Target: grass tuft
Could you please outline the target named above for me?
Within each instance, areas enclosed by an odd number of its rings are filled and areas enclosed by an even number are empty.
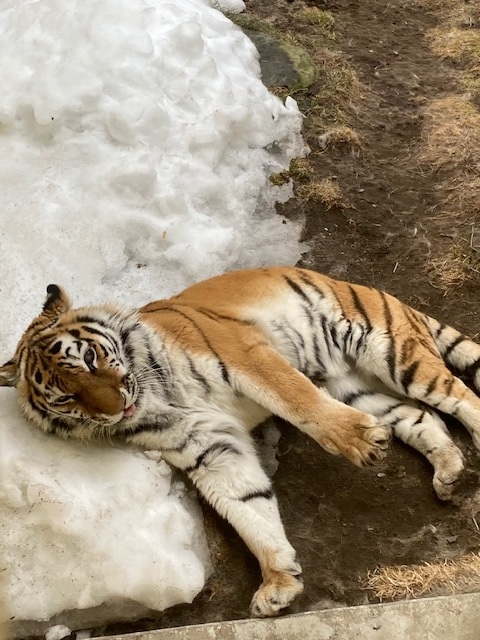
[[[319,26],[326,32],[331,32],[334,26],[335,21],[333,16],[330,12],[318,9],[317,7],[305,7],[296,14],[297,20],[301,23]]]
[[[480,580],[480,554],[473,553],[455,560],[438,563],[425,563],[421,565],[381,567],[369,573],[363,584],[364,588],[372,590],[379,599],[395,599],[414,598],[437,591],[454,593],[467,590],[473,586],[478,587]]]
[[[340,207],[346,206],[343,200],[343,195],[337,181],[331,178],[326,178],[316,181],[312,181],[307,184],[300,186],[297,190],[297,194],[302,198],[309,200],[313,200],[324,205],[328,210],[335,206]]]

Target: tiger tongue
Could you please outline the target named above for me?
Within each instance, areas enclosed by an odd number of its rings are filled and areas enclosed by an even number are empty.
[[[126,408],[123,413],[124,417],[130,417],[135,413],[136,409],[136,405],[134,404],[133,404],[132,405]]]

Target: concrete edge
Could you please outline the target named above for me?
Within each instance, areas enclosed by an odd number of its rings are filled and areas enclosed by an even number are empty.
[[[404,601],[393,603],[330,609],[270,619],[256,619],[222,622],[103,637],[102,640],[306,640],[480,640],[480,592]]]

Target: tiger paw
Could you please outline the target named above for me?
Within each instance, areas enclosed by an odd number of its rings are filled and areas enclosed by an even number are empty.
[[[270,617],[278,615],[281,610],[289,606],[298,595],[302,593],[304,588],[300,573],[296,575],[280,572],[275,572],[269,576],[269,579],[264,581],[253,597],[250,608],[251,615],[255,617]]]
[[[369,466],[383,459],[386,455],[392,433],[390,428],[381,424],[375,417],[353,409],[347,419],[344,415],[339,421],[326,435],[320,443],[329,452],[342,455],[358,467]]]
[[[463,476],[465,468],[465,463],[463,455],[459,449],[453,444],[435,453],[435,460],[432,460],[435,470],[433,481],[433,487],[439,499],[443,501],[451,500],[454,492]]]

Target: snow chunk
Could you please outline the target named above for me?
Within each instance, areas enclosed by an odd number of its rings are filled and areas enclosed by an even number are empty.
[[[71,629],[64,625],[56,625],[49,628],[45,634],[45,640],[61,640],[71,634]]]
[[[5,389],[0,389],[0,422],[8,422],[10,429],[1,431],[0,466],[3,475],[0,490],[0,509],[2,561],[7,568],[6,581],[9,614],[16,620],[47,620],[64,610],[91,608],[115,600],[120,610],[122,604],[131,600],[151,609],[161,610],[182,602],[191,602],[204,584],[209,566],[205,540],[198,519],[186,510],[179,497],[178,484],[171,491],[171,469],[163,462],[156,463],[129,449],[62,441],[31,429],[15,411],[13,394]]]
[[[273,187],[268,175],[285,170],[293,156],[302,154],[301,117],[293,99],[283,104],[261,84],[257,52],[250,40],[206,0],[41,0],[4,0],[0,9],[2,88],[0,95],[0,127],[2,139],[0,230],[3,254],[1,285],[4,320],[0,337],[0,354],[8,360],[23,329],[40,309],[48,282],[63,284],[78,304],[100,302],[109,299],[131,306],[171,294],[200,279],[234,268],[296,262],[301,255],[300,224],[284,220],[274,212],[274,202],[289,198],[290,187]],[[102,603],[115,619],[144,614],[147,608],[160,609],[191,600],[202,587],[209,569],[198,506],[186,505],[164,464],[130,451],[57,441],[31,430],[18,415],[12,390],[0,391],[0,470],[0,543],[8,569],[8,601],[14,619],[45,620],[68,609],[90,611]],[[221,0],[221,6],[233,11],[244,7],[239,0]],[[75,629],[72,617],[61,621]],[[88,626],[88,617],[77,624]]]
[[[239,13],[245,10],[245,3],[241,0],[210,0],[211,6],[220,8],[220,9],[234,13]]]

